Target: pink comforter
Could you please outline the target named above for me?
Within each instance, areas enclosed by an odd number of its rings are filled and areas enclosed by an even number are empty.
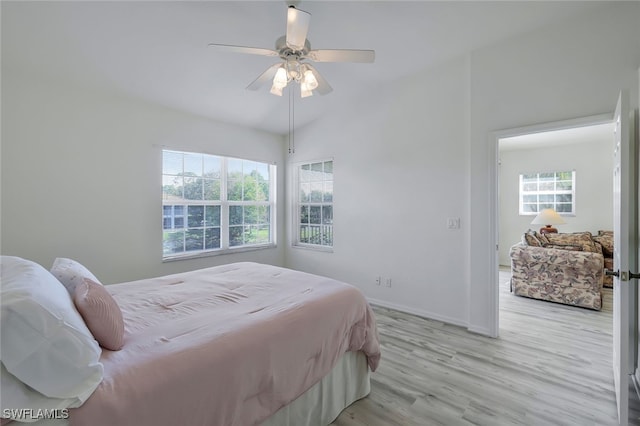
[[[257,263],[238,263],[157,278],[107,286],[121,308],[125,321],[125,344],[122,350],[115,352],[104,350],[101,359],[105,372],[104,379],[92,396],[80,408],[70,410],[71,426],[158,425],[233,425],[244,426],[258,424],[303,393],[327,374],[345,351],[363,351],[367,356],[370,369],[375,371],[380,357],[377,330],[373,313],[360,291],[354,287],[328,278]]]

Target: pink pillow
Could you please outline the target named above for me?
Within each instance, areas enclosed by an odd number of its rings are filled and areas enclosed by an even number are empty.
[[[110,350],[120,350],[124,343],[124,322],[121,310],[111,295],[103,285],[99,284],[88,278],[86,278],[76,286],[74,296],[74,302],[77,309],[80,313],[90,331],[101,346]]]

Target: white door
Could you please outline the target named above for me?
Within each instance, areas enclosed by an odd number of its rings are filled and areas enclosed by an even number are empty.
[[[629,332],[631,311],[630,306],[630,291],[628,278],[629,264],[630,209],[635,207],[630,205],[632,176],[630,168],[633,163],[630,153],[630,138],[628,97],[626,93],[622,92],[619,97],[614,117],[615,126],[613,179],[614,183],[614,265],[613,290],[613,369],[619,424],[627,426],[628,422],[628,408],[629,376],[632,372],[629,367]]]

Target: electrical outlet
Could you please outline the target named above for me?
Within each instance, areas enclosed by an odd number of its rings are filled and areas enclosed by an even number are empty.
[[[381,278],[380,276],[377,276],[375,280],[376,285],[380,286],[381,284],[382,279]]]
[[[385,282],[385,286],[387,287],[391,287],[392,280],[390,279],[392,278],[387,278]]]

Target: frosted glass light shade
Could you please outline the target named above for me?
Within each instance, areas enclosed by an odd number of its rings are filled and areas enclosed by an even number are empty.
[[[318,82],[313,73],[311,70],[306,70],[304,74],[303,84],[305,84],[308,90],[313,90],[317,88],[318,86]]]

